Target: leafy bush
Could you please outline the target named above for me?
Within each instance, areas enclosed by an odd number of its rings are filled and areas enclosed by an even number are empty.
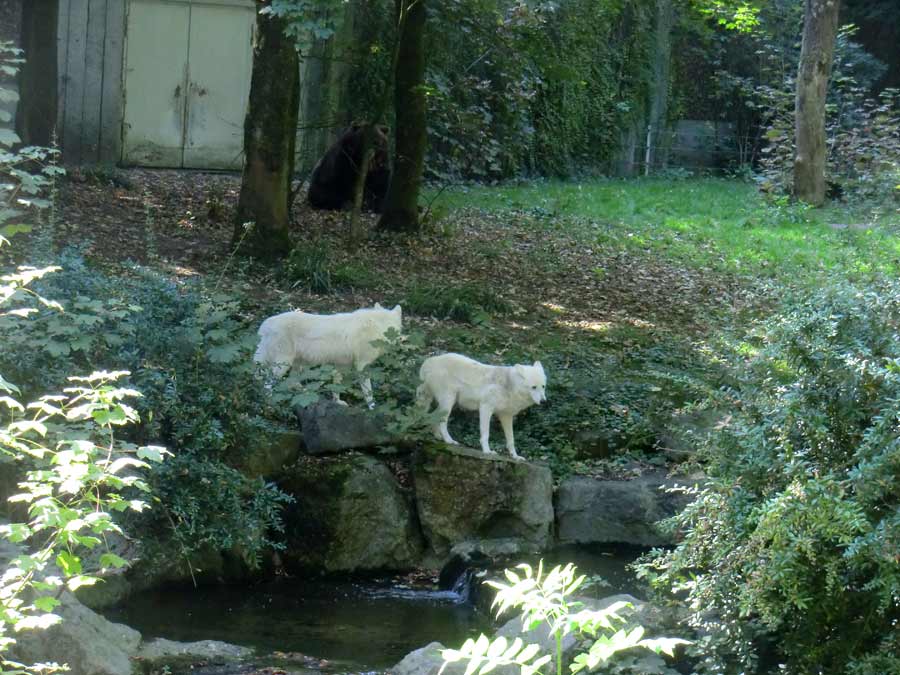
[[[510,312],[510,305],[488,286],[475,282],[470,282],[457,285],[434,284],[424,283],[413,285],[407,293],[405,309],[412,313],[427,316],[433,316],[440,319],[449,319],[469,323],[482,323],[490,319],[491,315],[502,315]]]
[[[541,654],[541,646],[537,644],[525,645],[521,637],[509,642],[502,636],[491,640],[482,634],[476,639],[469,639],[459,650],[449,649],[442,652],[445,663],[441,670],[449,663],[467,662],[466,673],[484,674],[499,666],[518,666],[522,675],[540,673],[543,666],[555,660],[556,675],[563,674],[563,657],[562,640],[572,632],[590,640],[589,649],[575,656],[569,669],[573,674],[585,670],[591,672],[618,653],[637,646],[672,655],[676,645],[687,644],[684,640],[669,638],[644,639],[644,627],[614,629],[616,624],[625,623],[618,613],[632,605],[621,600],[602,610],[583,609],[583,604],[571,598],[586,580],[584,575],[578,576],[574,565],[556,566],[544,576],[542,560],[536,571],[527,564],[518,565],[519,574],[509,569],[504,572],[508,583],[489,581],[485,583],[498,591],[493,602],[498,618],[509,608],[520,608],[523,630],[532,630],[544,625],[555,642],[555,653]]]
[[[97,557],[97,568],[81,561],[82,550],[103,549],[108,537],[122,532],[114,514],[145,509],[148,485],[138,472],[149,467],[148,461],[161,461],[166,450],[153,446],[138,447],[117,437],[117,428],[139,421],[137,411],[128,403],[140,394],[117,383],[127,373],[96,371],[85,377],[70,376],[60,383],[63,394],[43,395],[25,405],[22,389],[7,368],[0,366],[0,458],[6,478],[10,463],[19,477],[17,492],[1,508],[0,536],[15,545],[0,552],[0,673],[55,672],[61,668],[46,664],[28,665],[10,661],[10,654],[15,648],[15,632],[48,627],[61,619],[54,612],[60,604],[59,594],[95,583],[103,570],[123,567],[127,562],[108,550]],[[0,248],[9,243],[7,237],[31,230],[20,222],[50,205],[44,198],[52,177],[62,171],[53,165],[40,166],[53,153],[37,148],[13,149],[18,140],[14,133],[0,129]],[[37,311],[35,304],[57,313],[61,306],[35,292],[34,286],[55,267],[19,266],[0,275],[0,342],[6,363],[31,359],[36,347],[29,342],[18,343],[8,340],[4,328],[11,324],[24,325]],[[4,76],[16,73],[18,51],[0,41],[0,71]],[[0,100],[10,100],[9,91],[0,86]],[[79,330],[70,337],[78,340]]]
[[[709,632],[699,647],[706,652],[702,672],[742,672],[758,663],[761,673],[777,669],[788,674],[900,672],[897,625],[900,620],[900,572],[895,555],[900,548],[900,341],[900,283],[886,281],[865,291],[843,283],[815,294],[755,329],[748,340],[737,346],[733,369],[736,386],[722,391],[710,404],[730,413],[698,448],[710,479],[691,507],[674,520],[685,539],[673,552],[658,552],[642,569],[661,590],[687,593],[693,623]]]
[[[177,454],[178,477],[195,474],[187,466],[194,461],[197,474],[229,476],[218,485],[215,499],[228,503],[228,510],[193,510],[186,504],[210,504],[208,483],[184,480],[170,487],[166,482],[176,475],[170,468],[149,476],[155,490],[169,489],[180,500],[170,513],[156,509],[139,525],[144,533],[162,539],[172,536],[185,545],[178,548],[185,554],[214,541],[225,550],[235,544],[234,532],[241,532],[241,550],[251,563],[271,543],[267,530],[277,531],[280,523],[273,507],[285,497],[273,486],[232,475],[228,466],[239,462],[249,442],[259,446],[274,433],[280,419],[293,413],[273,407],[255,376],[251,355],[255,340],[255,328],[238,302],[224,294],[210,293],[199,284],[177,283],[137,266],[114,278],[89,266],[76,253],[66,252],[58,258],[64,269],[36,286],[43,294],[57,298],[65,311],[35,311],[28,322],[15,322],[0,316],[0,329],[9,348],[0,353],[0,369],[11,374],[30,394],[63,387],[67,372],[116,366],[130,369],[129,384],[145,394],[136,405],[144,423],[129,430],[128,439],[136,443],[163,442]],[[197,492],[190,498],[184,491],[192,489]]]
[[[284,546],[275,537],[283,531],[281,507],[293,499],[266,484],[262,478],[250,479],[237,470],[217,461],[204,457],[197,451],[178,455],[163,466],[154,476],[154,491],[160,498],[160,508],[176,524],[171,535],[177,550],[187,554],[210,549],[231,551],[239,555],[253,568],[259,567],[261,552],[266,549],[277,550]]]

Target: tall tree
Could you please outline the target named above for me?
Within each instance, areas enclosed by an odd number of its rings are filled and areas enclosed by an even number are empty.
[[[405,232],[417,232],[420,226],[418,210],[418,198],[422,177],[427,136],[426,129],[426,108],[424,87],[425,65],[424,35],[426,20],[426,0],[396,0],[396,10],[399,29],[397,55],[394,65],[395,148],[392,179],[377,228]]]
[[[839,0],[805,0],[803,33],[799,67],[796,85],[795,120],[794,194],[797,198],[812,205],[818,206],[824,203],[826,190],[825,177],[826,147],[826,96],[832,65],[838,25]]]
[[[249,106],[244,126],[244,146],[245,160],[239,201],[234,226],[233,245],[240,245],[242,252],[266,259],[281,257],[289,253],[290,191],[294,167],[295,141],[300,92],[298,55],[294,39],[286,34],[286,19],[261,11],[257,16]],[[268,0],[257,1],[258,9],[266,9],[270,4]],[[244,228],[247,223],[253,224],[248,233]]]

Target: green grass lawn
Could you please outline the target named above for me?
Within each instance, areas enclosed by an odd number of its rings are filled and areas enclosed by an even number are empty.
[[[785,202],[774,203],[761,195],[754,184],[734,179],[704,178],[681,180],[649,178],[628,180],[599,180],[579,183],[561,182],[542,182],[511,186],[458,188],[440,193],[435,203],[451,210],[470,208],[511,212],[511,217],[530,217],[538,222],[563,228],[605,246],[644,250],[685,265],[794,282],[804,279],[816,281],[822,273],[835,273],[856,278],[873,273],[896,274],[900,269],[900,209],[895,205],[886,207],[833,205],[819,210]]]

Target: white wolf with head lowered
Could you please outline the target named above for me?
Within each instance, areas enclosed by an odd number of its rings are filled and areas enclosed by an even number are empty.
[[[513,417],[526,408],[545,401],[546,376],[540,361],[532,365],[494,366],[486,365],[462,355],[449,353],[426,359],[420,370],[421,384],[417,391],[420,404],[428,408],[434,400],[442,414],[442,421],[434,427],[435,436],[450,444],[457,444],[449,435],[447,423],[454,404],[466,410],[475,410],[479,412],[481,445],[483,452],[493,454],[489,446],[489,432],[491,417],[496,414],[501,423],[505,436],[507,449],[513,458],[520,459],[515,448],[513,432]]]
[[[390,329],[401,332],[402,310],[399,304],[389,311],[376,303],[373,308],[364,308],[351,312],[322,315],[307,313],[297,310],[276,315],[264,320],[259,329],[260,342],[254,357],[254,361],[267,367],[275,377],[283,377],[294,364],[351,366],[360,371],[373,362],[381,355],[381,349],[371,343],[383,339]],[[365,398],[370,407],[374,406],[370,378],[365,378],[361,384]]]

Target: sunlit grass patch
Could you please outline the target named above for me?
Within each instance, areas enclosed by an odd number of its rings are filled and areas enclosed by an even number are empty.
[[[896,274],[900,269],[900,216],[875,207],[836,205],[814,210],[798,204],[768,202],[751,182],[734,179],[706,178],[679,180],[647,178],[628,180],[609,179],[578,183],[542,182],[511,186],[467,188],[444,192],[440,197],[451,209],[474,208],[493,211],[508,210],[539,225],[565,231],[608,248],[659,253],[673,261],[694,267],[794,281],[811,280],[823,272],[854,276],[876,273]]]

